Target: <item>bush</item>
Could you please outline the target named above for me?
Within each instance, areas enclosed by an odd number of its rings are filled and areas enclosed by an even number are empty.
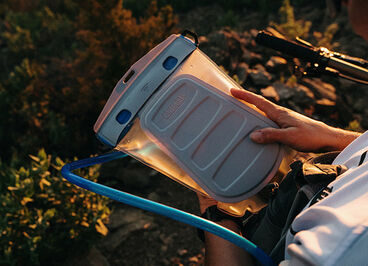
[[[58,1],[19,0],[15,1],[7,0],[0,5],[0,60],[1,64],[0,81],[0,140],[1,157],[3,161],[9,161],[11,157],[19,157],[22,161],[29,152],[36,151],[42,147],[67,159],[75,155],[86,156],[92,153],[96,153],[99,143],[95,138],[92,128],[103,106],[115,85],[130,65],[175,31],[176,19],[169,5],[158,8],[154,0],[147,9],[145,15],[138,19],[133,16],[131,11],[123,7],[123,1],[74,0]]]
[[[312,25],[310,21],[298,20],[296,20],[294,14],[294,10],[290,3],[290,0],[284,0],[282,5],[279,10],[280,19],[280,23],[271,22],[270,24],[283,34],[290,39],[295,39],[295,37],[298,37],[307,38],[308,36],[311,25]]]
[[[325,47],[332,50],[333,49],[339,46],[340,45],[336,42],[333,42],[333,40],[334,36],[339,29],[339,27],[337,23],[332,23],[327,27],[323,33],[317,32],[313,32],[313,35],[317,42],[317,47]]]
[[[64,163],[59,157],[53,158],[41,149],[36,156],[31,156],[31,162],[29,166],[15,169],[6,166],[1,162],[0,167],[0,177],[2,181],[0,185],[0,211],[1,215],[0,222],[0,265],[23,265],[56,264],[61,262],[75,250],[81,251],[81,249],[86,248],[102,234],[106,234],[107,230],[103,222],[107,219],[109,212],[107,205],[108,199],[77,187],[68,182],[60,176],[60,170]],[[91,180],[96,181],[98,174],[98,167],[94,166],[85,171],[78,171],[80,175],[87,177]]]
[[[281,3],[281,0],[261,0],[257,1],[251,0],[203,0],[199,1],[195,0],[178,1],[174,0],[156,0],[159,7],[163,6],[168,5],[172,6],[176,13],[183,13],[190,12],[195,8],[201,6],[218,5],[222,7],[225,11],[230,11],[237,12],[243,10],[244,8],[249,9],[256,10],[262,12],[267,12],[279,7]],[[125,7],[132,11],[135,16],[140,16],[144,15],[144,12],[151,1],[152,0],[142,0],[138,1],[134,0],[125,0],[124,3]]]

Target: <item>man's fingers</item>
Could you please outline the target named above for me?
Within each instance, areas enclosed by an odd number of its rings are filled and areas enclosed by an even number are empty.
[[[236,89],[232,88],[230,91],[233,96],[254,105],[262,111],[264,112],[272,119],[274,115],[278,110],[277,106],[263,97],[248,91]]]
[[[252,93],[248,91],[236,89],[231,89],[231,94],[235,97],[254,105],[262,111],[272,120],[278,124],[282,124],[282,118],[283,112],[282,108],[271,102],[259,95]],[[290,138],[294,137],[290,135],[290,128],[283,128],[279,129],[275,128],[262,128],[264,129],[257,130],[251,133],[250,138],[255,142],[261,144],[267,144],[276,142],[286,144],[290,143]]]
[[[277,142],[287,144],[288,140],[288,135],[285,129],[268,128],[264,128],[264,129],[257,130],[253,132],[250,134],[250,138],[255,142],[261,144],[266,144],[273,143]]]

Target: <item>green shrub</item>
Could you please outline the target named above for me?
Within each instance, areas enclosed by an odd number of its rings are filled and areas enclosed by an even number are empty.
[[[97,152],[99,145],[93,133],[93,125],[116,83],[132,64],[152,48],[175,31],[176,19],[170,6],[158,8],[155,1],[151,1],[143,16],[139,18],[134,17],[131,11],[123,7],[123,1],[74,0],[62,1],[16,0],[18,1],[6,0],[0,6],[0,60],[1,64],[0,79],[0,138],[1,160],[8,162],[12,156],[23,160],[29,152],[34,152],[42,147],[65,158],[69,158],[75,155],[84,156]]]
[[[348,123],[350,124],[344,129],[357,132],[364,132],[364,131],[359,121],[358,120],[354,120]]]
[[[26,167],[15,169],[6,166],[0,162],[0,177],[2,181],[0,185],[0,211],[1,215],[0,222],[0,265],[24,265],[55,264],[60,263],[75,250],[81,251],[86,248],[102,234],[106,234],[107,230],[103,222],[107,219],[109,212],[107,205],[108,199],[77,187],[68,182],[60,176],[60,171],[64,163],[60,158],[52,158],[41,149],[36,156],[30,155],[31,163]],[[91,167],[86,171],[79,171],[79,174],[95,181],[98,175],[98,167]]]
[[[339,45],[337,42],[333,42],[333,38],[336,33],[339,29],[339,27],[337,23],[333,23],[328,26],[327,27],[323,33],[318,32],[314,32],[313,35],[317,42],[317,47],[325,47],[329,49],[333,49],[339,46]]]
[[[294,10],[291,4],[290,5],[290,0],[284,0],[282,5],[279,10],[280,22],[280,23],[271,22],[270,25],[274,27],[280,32],[290,39],[295,39],[293,38],[298,37],[307,38],[308,36],[311,25],[312,25],[310,21],[298,20],[296,20],[294,14]]]

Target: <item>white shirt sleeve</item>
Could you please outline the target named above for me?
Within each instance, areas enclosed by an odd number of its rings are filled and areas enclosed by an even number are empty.
[[[334,161],[335,164],[344,164],[349,169],[328,186],[329,193],[321,200],[312,206],[305,209],[295,218],[287,235],[286,240],[286,247],[285,258],[290,265],[368,265],[368,168],[368,157],[367,153],[368,147],[368,135],[366,132],[356,140],[343,151]]]

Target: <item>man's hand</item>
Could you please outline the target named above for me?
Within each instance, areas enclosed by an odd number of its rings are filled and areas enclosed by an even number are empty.
[[[252,132],[250,136],[254,142],[262,144],[273,143],[277,142],[287,145],[296,150],[306,152],[339,151],[345,148],[351,142],[361,134],[331,127],[322,122],[312,119],[286,108],[277,105],[269,101],[263,97],[255,94],[248,91],[236,89],[231,89],[231,92],[234,97],[254,105],[263,112],[280,127],[280,129],[272,128],[265,128]]]

